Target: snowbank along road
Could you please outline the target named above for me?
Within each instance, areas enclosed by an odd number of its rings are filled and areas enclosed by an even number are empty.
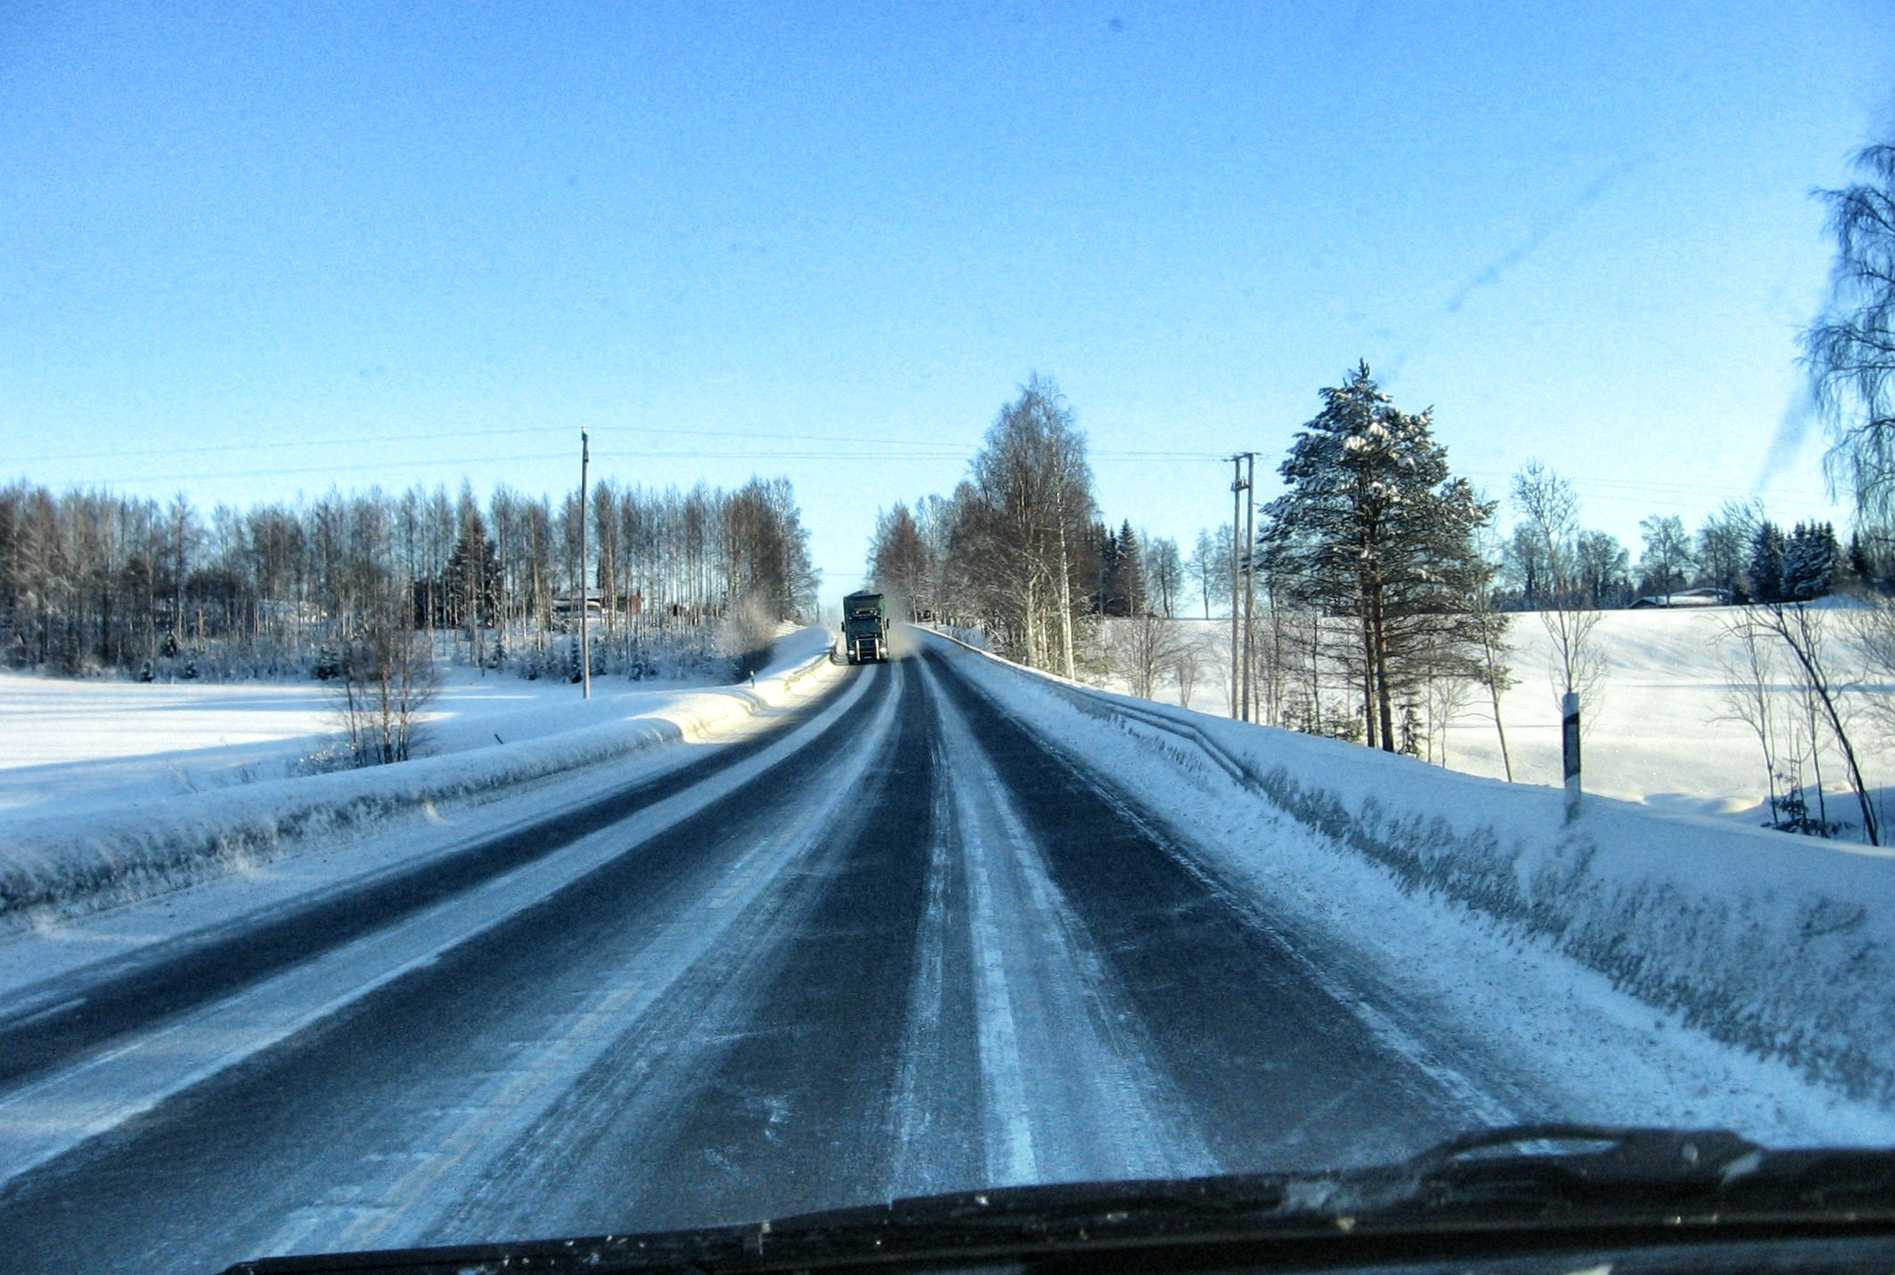
[[[1470,1126],[1547,1116],[1532,1081],[1423,1006],[1409,1005],[1321,935],[1291,928],[1196,851],[1178,813],[1147,808],[1019,724],[927,641],[886,665],[826,671],[831,687],[772,734],[445,857],[121,962],[89,966],[0,1000],[0,1227],[8,1270],[213,1269],[246,1256],[690,1226],[984,1185],[1331,1165],[1400,1156]]]

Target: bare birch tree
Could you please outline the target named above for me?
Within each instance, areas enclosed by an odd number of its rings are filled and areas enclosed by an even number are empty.
[[[1745,619],[1761,631],[1775,636],[1789,653],[1810,697],[1811,715],[1820,712],[1822,723],[1843,755],[1850,784],[1857,799],[1865,838],[1872,845],[1880,845],[1878,820],[1847,724],[1843,699],[1848,687],[1835,679],[1827,661],[1823,613],[1800,603],[1770,603],[1747,606]],[[1812,747],[1820,757],[1816,722],[1811,721]]]
[[[1553,653],[1548,672],[1557,708],[1563,694],[1578,694],[1583,730],[1591,727],[1602,707],[1606,665],[1592,637],[1601,615],[1585,591],[1577,569],[1578,500],[1570,482],[1535,461],[1530,461],[1513,478],[1513,504],[1539,557],[1541,576],[1539,617],[1552,643]]]
[[[1766,789],[1772,827],[1779,826],[1778,757],[1781,748],[1775,686],[1777,667],[1770,635],[1746,615],[1724,623],[1725,652],[1723,657],[1725,673],[1724,701],[1729,719],[1743,722],[1758,738],[1766,774]]]

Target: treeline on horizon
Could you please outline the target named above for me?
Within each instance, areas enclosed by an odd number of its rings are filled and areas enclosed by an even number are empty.
[[[577,664],[576,626],[582,579],[592,624],[594,672],[651,675],[686,659],[712,660],[765,640],[778,622],[813,614],[818,582],[791,482],[754,478],[739,488],[646,489],[607,478],[589,486],[582,566],[579,491],[533,497],[501,484],[483,503],[464,480],[456,497],[444,487],[328,493],[312,500],[197,509],[183,493],[166,502],[83,489],[58,492],[22,479],[0,488],[0,660],[12,667],[80,674],[116,670],[141,678],[331,676],[337,651],[373,625],[441,636],[444,655],[531,677],[569,675]]]

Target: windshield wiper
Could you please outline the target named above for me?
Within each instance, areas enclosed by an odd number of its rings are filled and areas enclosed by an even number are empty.
[[[1729,1132],[1549,1124],[1520,1126],[1457,1138],[1405,1161],[1365,1169],[1020,1187],[957,1193],[691,1231],[246,1262],[230,1270],[265,1275],[382,1271],[418,1273],[516,1270],[609,1272],[900,1269],[1006,1261],[1059,1267],[1081,1257],[1090,1270],[1143,1268],[1150,1261],[1295,1266],[1321,1261],[1484,1257],[1711,1242],[1879,1239],[1895,1245],[1895,1149],[1768,1150]]]

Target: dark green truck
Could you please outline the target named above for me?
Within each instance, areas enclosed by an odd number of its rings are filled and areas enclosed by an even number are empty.
[[[844,597],[843,606],[842,647],[849,663],[886,662],[888,658],[889,623],[884,595],[873,592],[857,592]]]

